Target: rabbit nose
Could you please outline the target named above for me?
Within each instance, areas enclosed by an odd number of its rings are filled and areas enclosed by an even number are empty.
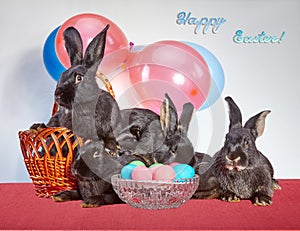
[[[228,155],[227,153],[226,158],[229,161],[233,161],[235,162],[240,160],[241,156],[243,153],[242,149],[240,148],[242,147],[236,146],[232,146],[234,147],[230,147],[228,151]]]
[[[232,162],[237,162],[242,158],[238,155],[237,157],[237,155],[233,155],[229,154],[230,155],[226,155],[226,160]]]

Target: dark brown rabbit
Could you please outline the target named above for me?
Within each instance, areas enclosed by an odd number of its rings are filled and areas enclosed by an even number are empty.
[[[237,201],[244,199],[250,199],[254,205],[266,206],[271,204],[274,190],[280,188],[276,181],[273,177],[274,173],[272,165],[266,157],[257,149],[255,144],[256,138],[262,135],[265,127],[265,118],[271,112],[267,109],[250,118],[242,127],[242,116],[240,110],[231,97],[225,98],[229,106],[229,120],[230,118],[229,132],[227,133],[224,145],[220,151],[216,153],[209,169],[204,173],[200,174],[201,178],[199,187],[193,198],[203,199],[212,198],[218,198],[228,202]]]

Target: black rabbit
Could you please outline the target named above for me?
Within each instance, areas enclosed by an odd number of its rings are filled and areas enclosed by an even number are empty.
[[[194,148],[187,135],[190,123],[194,110],[194,106],[190,103],[185,103],[183,106],[181,115],[179,119],[175,105],[166,92],[160,111],[160,116],[159,120],[153,119],[145,128],[143,132],[143,137],[137,142],[130,141],[130,143],[135,145],[135,149],[131,149],[131,153],[135,154],[144,160],[144,163],[149,166],[154,163],[159,163],[168,164],[174,162],[185,163],[193,166],[202,165],[211,159],[210,156],[200,153],[195,153]]]
[[[84,57],[78,55],[78,49],[72,49],[76,44],[67,45],[69,56],[77,59],[78,65],[68,70],[74,75],[67,74],[63,74],[55,92],[57,102],[64,107],[72,110],[72,128],[74,133],[83,139],[84,144],[76,154],[72,167],[72,172],[77,181],[78,190],[62,191],[52,196],[55,201],[63,201],[79,199],[83,200],[82,207],[91,207],[120,202],[120,200],[114,192],[110,183],[110,179],[111,175],[121,171],[122,161],[118,159],[120,148],[115,136],[120,129],[121,114],[117,103],[109,93],[99,88],[96,82],[95,76],[98,67],[103,57],[104,53],[108,25],[104,30],[95,37],[88,46]],[[68,28],[65,33],[66,44],[75,42],[78,40],[68,39],[70,36],[80,38],[79,33],[73,28]],[[132,157],[124,155],[123,159]]]
[[[209,169],[204,173],[199,174],[201,178],[199,187],[193,198],[205,199],[210,198],[219,198],[225,201],[238,201],[242,199],[250,199],[254,205],[266,206],[272,203],[273,190],[281,188],[273,177],[274,173],[272,165],[266,157],[257,149],[255,144],[256,138],[262,135],[265,127],[265,118],[270,112],[269,110],[263,111],[252,117],[242,127],[242,116],[240,110],[230,96],[225,98],[229,106],[229,116],[230,120],[229,131],[226,136],[224,145],[220,151],[215,154],[214,159]]]
[[[58,111],[52,116],[47,124],[39,123],[33,124],[29,129],[37,131],[47,127],[65,127],[71,130],[75,129],[80,129],[83,125],[78,125],[77,120],[78,116],[83,116],[77,114],[73,107],[78,111],[83,111],[83,105],[86,107],[98,107],[101,105],[102,108],[98,110],[97,123],[101,121],[101,116],[110,117],[111,123],[108,127],[115,129],[115,133],[119,132],[118,139],[125,144],[132,146],[131,141],[137,142],[144,137],[143,132],[152,120],[159,120],[159,115],[150,110],[137,108],[120,110],[114,100],[108,96],[106,91],[99,92],[94,82],[90,77],[90,84],[87,80],[80,88],[85,88],[87,92],[81,91],[81,95],[77,94],[76,98],[77,102],[74,102],[77,89],[84,76],[93,66],[94,70],[99,62],[100,63],[104,55],[100,53],[105,49],[105,38],[101,37],[100,33],[96,36],[90,44],[84,56],[83,55],[83,48],[81,36],[75,28],[69,27],[64,32],[65,47],[68,53],[70,59],[71,67],[63,72],[57,84],[55,92],[55,101],[58,105]],[[116,142],[110,129],[110,136],[105,135],[107,140],[106,145],[113,149]],[[123,125],[120,131],[115,127],[118,122]],[[96,139],[98,134],[89,134]],[[103,100],[103,102],[97,104],[97,99]],[[101,98],[99,94],[107,96]],[[99,115],[99,111],[106,112]],[[100,136],[104,132],[99,130]],[[98,49],[98,54],[93,52]],[[107,26],[103,32],[107,30],[109,26]],[[94,59],[99,57],[99,61]],[[93,89],[88,89],[91,85]],[[108,109],[113,111],[107,111]]]
[[[162,104],[160,111],[160,124],[162,132],[162,139],[163,143],[154,153],[154,157],[156,161],[164,164],[173,162],[177,162],[189,164],[193,160],[194,156],[194,149],[192,144],[187,136],[188,131],[190,123],[194,110],[194,106],[190,103],[185,103],[183,106],[181,115],[179,120],[176,108],[173,102],[169,96],[165,93],[165,98]]]
[[[76,177],[78,189],[76,190],[68,190],[59,192],[53,195],[53,200],[57,202],[62,202],[74,200],[82,200],[81,206],[85,208],[90,207],[96,207],[111,204],[123,203],[113,189],[110,180],[112,175],[120,173],[122,167],[131,161],[136,159],[136,157],[123,155],[122,157],[110,156],[110,153],[106,152],[104,143],[101,139],[97,141],[88,141],[80,148],[76,157],[72,165],[72,174]]]

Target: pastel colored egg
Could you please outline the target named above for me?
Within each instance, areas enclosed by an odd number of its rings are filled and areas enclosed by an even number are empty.
[[[156,165],[154,166],[150,166],[149,169],[152,174],[155,172],[157,168],[162,167],[160,165]],[[152,175],[152,176],[153,176],[154,175]]]
[[[136,160],[133,161],[128,164],[130,164],[138,166],[145,166],[145,165],[142,161]]]
[[[153,172],[152,179],[155,180],[171,180],[171,181],[175,179],[175,175],[176,175],[174,170],[171,166],[167,165],[163,165],[159,167]]]
[[[129,165],[125,165],[121,170],[121,175],[122,179],[132,179],[132,175],[131,177],[133,169],[137,167],[138,166],[131,164],[127,164]]]
[[[133,180],[152,180],[152,174],[151,172],[147,167],[143,166],[136,166],[138,167],[134,168],[131,175]]]
[[[195,171],[190,165],[184,164],[177,164],[179,165],[175,165],[173,168],[176,174],[176,179],[178,179],[191,178],[195,176]]]
[[[172,167],[173,167],[181,163],[177,162],[173,162],[168,165]]]
[[[157,166],[162,166],[164,164],[159,163],[155,163],[151,165],[148,167],[150,168]]]

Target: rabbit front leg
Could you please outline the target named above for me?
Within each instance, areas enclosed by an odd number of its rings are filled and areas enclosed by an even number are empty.
[[[91,196],[87,198],[85,198],[81,204],[81,207],[84,208],[89,208],[98,207],[104,205],[119,204],[124,203],[118,196],[118,195],[113,192],[111,193],[107,193],[99,195]]]
[[[104,141],[105,147],[111,155],[116,155],[121,149],[119,144],[116,138],[115,134],[117,134],[119,129],[121,120],[121,116],[119,107],[117,103],[109,93],[105,91],[101,91],[101,93],[99,94],[95,110],[95,124],[96,130],[98,137]]]
[[[268,195],[263,191],[259,191],[258,193],[257,191],[251,200],[254,205],[261,206],[268,206],[272,204],[272,197]]]
[[[52,197],[53,201],[58,202],[63,202],[77,200],[81,200],[81,197],[78,191],[76,190],[64,190],[66,191],[61,191],[57,193],[55,193]]]
[[[259,175],[261,180],[259,185],[257,187],[254,194],[250,199],[254,205],[263,206],[267,206],[272,204],[272,197],[274,193],[273,185],[273,179],[268,174],[268,172],[263,169],[262,170],[261,172],[265,174],[263,175],[264,174]],[[260,177],[263,176],[265,177]]]
[[[86,208],[98,207],[104,205],[115,204],[122,203],[121,199],[114,192],[110,183],[105,181],[106,180],[98,179],[92,179],[90,180],[80,180],[78,181],[78,185],[80,192],[82,196],[82,202],[81,207]]]
[[[42,130],[48,127],[43,123],[35,123],[31,125],[29,129],[32,133],[37,134]]]

